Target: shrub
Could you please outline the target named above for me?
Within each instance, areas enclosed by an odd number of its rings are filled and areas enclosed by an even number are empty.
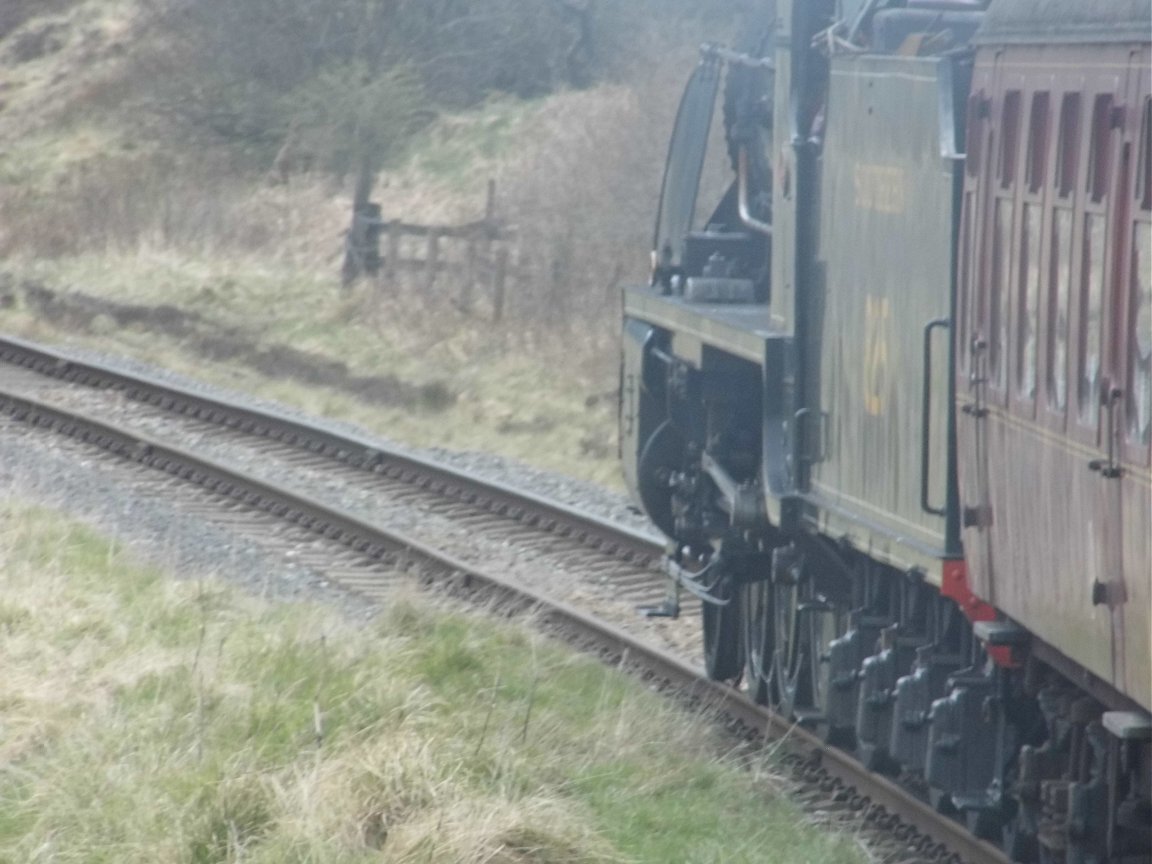
[[[440,110],[469,107],[496,93],[528,98],[567,88],[582,88],[612,76],[644,54],[646,33],[685,20],[730,21],[740,0],[641,0],[336,0],[155,0],[161,37],[149,58],[152,108],[188,126],[241,146],[265,161],[288,143],[313,149],[317,160],[342,174],[359,161],[356,153],[370,153],[377,164]]]

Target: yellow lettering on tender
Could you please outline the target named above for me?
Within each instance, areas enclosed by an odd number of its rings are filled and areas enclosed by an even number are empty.
[[[884,413],[884,386],[888,368],[888,321],[890,314],[890,303],[887,297],[877,298],[866,296],[864,337],[863,382],[864,408],[867,415],[880,416]]]
[[[904,171],[901,167],[863,163],[855,163],[853,178],[855,193],[855,206],[860,209],[887,214],[899,214],[905,212],[906,182]]]

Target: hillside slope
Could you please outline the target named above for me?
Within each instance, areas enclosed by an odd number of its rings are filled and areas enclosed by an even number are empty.
[[[710,32],[699,16],[613,35],[629,49],[603,68],[601,83],[523,97],[499,92],[467,108],[430,98],[422,122],[380,156],[373,194],[387,218],[452,225],[482,215],[488,181],[496,181],[496,215],[517,237],[509,257],[519,268],[497,323],[483,297],[466,309],[449,274],[429,290],[424,279],[370,280],[343,292],[338,277],[354,177],[307,155],[315,138],[297,141],[298,155],[283,171],[270,169],[292,140],[295,103],[287,100],[283,136],[256,142],[228,137],[173,113],[173,94],[198,84],[164,75],[173,36],[163,16],[173,0],[21,0],[0,14],[0,274],[10,296],[0,326],[35,337],[88,344],[184,369],[323,412],[340,414],[418,443],[490,450],[601,481],[615,480],[612,393],[616,385],[617,294],[621,283],[646,277],[647,248],[666,141],[681,84],[694,63],[695,45]],[[261,371],[216,363],[197,348],[213,331],[244,333],[253,346],[282,346],[346,365],[352,375],[393,374],[415,385],[445,386],[452,397],[429,414],[356,400],[325,388],[271,381]],[[29,298],[28,286],[120,304],[169,305],[201,317],[196,342],[109,315],[48,317]],[[213,93],[206,79],[198,99],[210,105]]]

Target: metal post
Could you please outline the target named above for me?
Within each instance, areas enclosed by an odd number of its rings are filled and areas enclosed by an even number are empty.
[[[426,263],[427,268],[425,290],[430,293],[434,286],[437,276],[437,272],[439,264],[440,242],[440,232],[438,228],[434,228],[429,232],[428,241]]]
[[[508,251],[506,247],[502,246],[496,252],[493,282],[493,319],[496,323],[501,321],[504,313],[506,277],[507,273]]]

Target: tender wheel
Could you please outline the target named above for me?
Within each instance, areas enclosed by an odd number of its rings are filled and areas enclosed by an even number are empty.
[[[830,683],[829,666],[825,659],[830,643],[839,635],[842,623],[833,604],[818,592],[812,578],[801,578],[799,574],[780,572],[772,584],[774,657],[773,674],[779,697],[779,709],[782,714],[815,725],[823,723],[826,715]]]
[[[814,708],[823,718],[827,718],[831,686],[831,667],[828,661],[831,643],[843,635],[847,627],[847,613],[845,609],[830,604],[821,597],[817,597],[810,608],[811,655],[814,659],[812,681],[812,703]],[[822,733],[829,744],[850,750],[854,745],[854,729],[832,728],[825,723]]]
[[[797,609],[799,602],[799,591],[797,583],[793,580],[773,581],[771,588],[773,617],[772,632],[774,645],[773,656],[773,676],[777,690],[779,712],[787,717],[792,717],[797,706],[807,663],[804,640],[801,636],[801,617]]]
[[[743,634],[745,661],[745,679],[749,698],[762,705],[776,704],[778,700],[773,671],[775,646],[773,632],[772,603],[772,584],[768,581],[758,581],[746,585],[742,605]]]
[[[727,579],[721,579],[713,590],[714,595],[728,603],[722,606],[706,602],[702,603],[702,616],[705,668],[709,679],[722,681],[739,680],[744,662],[741,632],[741,592]]]

